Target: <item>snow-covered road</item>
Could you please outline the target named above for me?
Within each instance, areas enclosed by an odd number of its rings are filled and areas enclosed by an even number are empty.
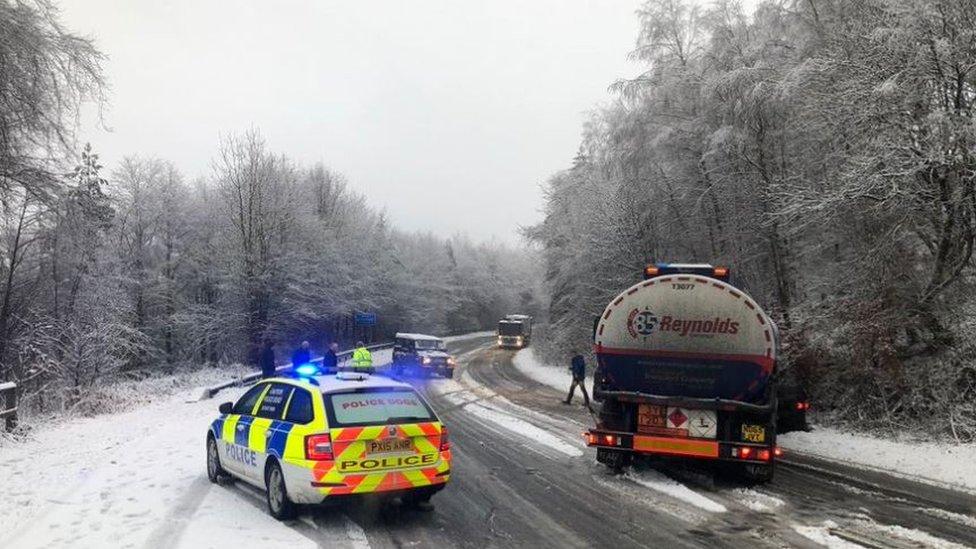
[[[976,544],[976,499],[960,494],[955,501],[902,479],[851,472],[832,465],[781,468],[774,483],[759,488],[718,481],[695,470],[659,470],[640,466],[620,477],[607,473],[583,444],[579,433],[593,421],[583,407],[561,405],[557,382],[521,374],[512,352],[493,349],[484,337],[455,340],[451,349],[460,354],[461,369],[456,379],[417,382],[450,427],[455,450],[454,473],[449,487],[435,498],[434,513],[389,512],[366,503],[347,503],[306,510],[298,521],[279,523],[267,514],[262,494],[240,482],[212,486],[205,477],[203,439],[218,404],[237,397],[242,389],[223,391],[214,400],[195,401],[195,390],[124,413],[79,420],[37,431],[32,441],[0,447],[0,474],[4,492],[0,502],[0,548],[79,547],[368,547],[533,546],[548,547],[635,546],[714,547],[853,546],[885,544],[897,547],[959,547]]]

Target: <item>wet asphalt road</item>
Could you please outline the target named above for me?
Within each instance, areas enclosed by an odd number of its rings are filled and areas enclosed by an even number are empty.
[[[435,510],[427,512],[363,503],[307,510],[307,519],[292,526],[314,540],[318,526],[329,527],[343,515],[364,529],[370,547],[818,547],[816,540],[870,547],[976,547],[976,497],[793,454],[778,466],[774,482],[754,487],[707,469],[670,464],[643,464],[627,475],[617,477],[595,462],[595,452],[583,447],[581,434],[593,421],[582,406],[561,405],[562,395],[525,377],[512,366],[513,351],[494,349],[489,338],[456,342],[450,350],[461,357],[456,380],[416,381],[451,430],[454,455],[453,478],[446,489],[434,497]],[[330,539],[319,539],[321,546],[331,546]]]

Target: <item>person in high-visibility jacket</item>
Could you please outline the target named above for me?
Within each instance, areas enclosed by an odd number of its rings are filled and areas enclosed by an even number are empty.
[[[372,356],[370,352],[362,341],[358,341],[352,355],[353,371],[371,373],[374,371],[373,367]]]

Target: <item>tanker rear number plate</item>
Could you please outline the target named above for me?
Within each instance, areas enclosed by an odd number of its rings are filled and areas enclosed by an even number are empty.
[[[742,440],[748,442],[761,443],[765,442],[765,428],[760,425],[743,424],[741,428],[742,432]]]

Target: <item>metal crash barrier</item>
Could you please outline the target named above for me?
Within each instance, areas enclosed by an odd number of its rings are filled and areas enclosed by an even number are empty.
[[[0,385],[0,418],[4,419],[5,423],[5,427],[7,431],[11,431],[17,426],[17,412],[18,408],[17,399],[17,385],[13,382],[2,382]]]
[[[220,391],[228,388],[248,385],[256,382],[262,378],[261,372],[255,372],[216,386],[206,388],[201,396],[201,400],[211,398]],[[337,355],[340,366],[345,365],[351,358],[354,349],[340,351]],[[372,345],[365,347],[371,352],[379,351],[392,348],[395,345],[391,342]],[[290,363],[276,367],[276,372],[288,372],[294,366]],[[322,361],[322,357],[312,359],[312,364],[320,364]]]

